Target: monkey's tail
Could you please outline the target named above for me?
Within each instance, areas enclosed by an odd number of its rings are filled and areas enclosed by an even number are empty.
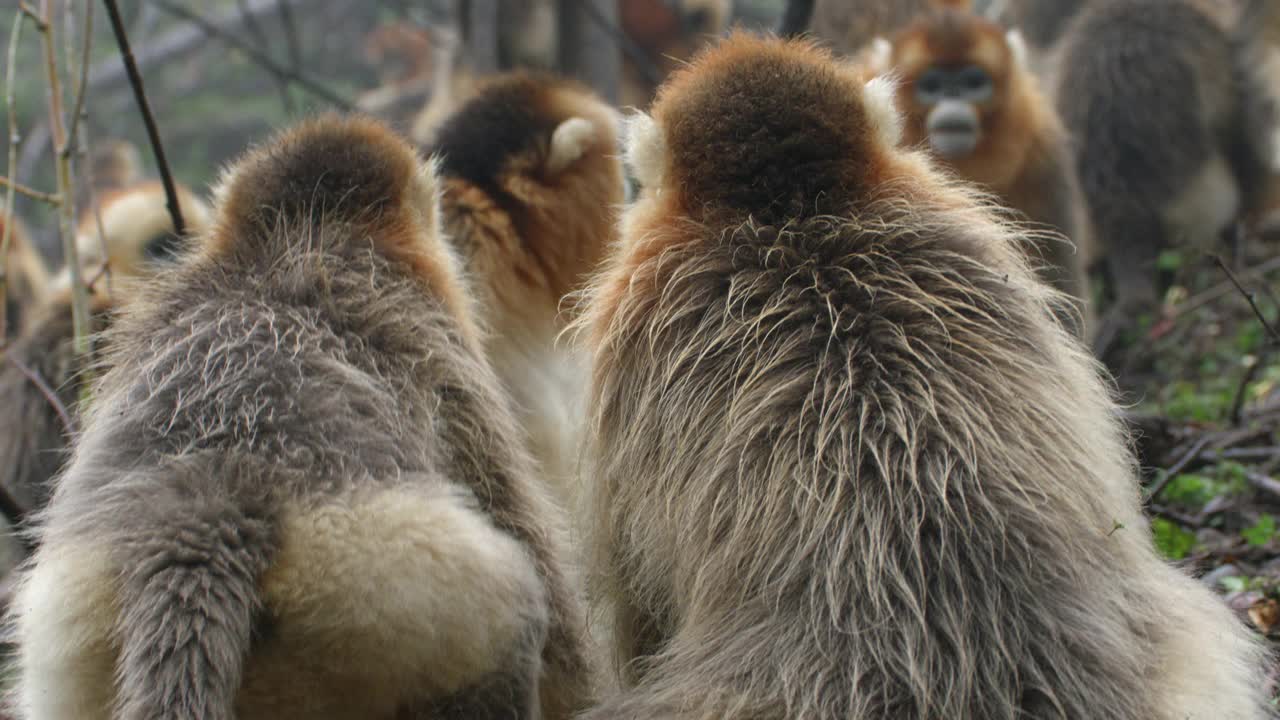
[[[131,523],[121,547],[115,549],[122,563],[118,628],[121,651],[118,668],[119,718],[126,720],[232,720],[255,613],[260,605],[257,583],[269,560],[274,532],[271,520],[266,511],[251,507],[216,482],[166,477],[164,483],[144,484],[161,488],[136,524]]]

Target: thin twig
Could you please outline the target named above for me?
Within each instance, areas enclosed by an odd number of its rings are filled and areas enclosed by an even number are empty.
[[[1266,331],[1272,344],[1280,344],[1280,333],[1269,323],[1256,304],[1254,292],[1245,289],[1236,276],[1224,262],[1219,255],[1214,254],[1210,257],[1224,272],[1234,287],[1245,297],[1258,320]]]
[[[796,37],[806,32],[809,28],[816,0],[788,0],[783,12],[781,20],[777,29],[777,36],[785,38]]]
[[[129,77],[133,92],[145,125],[166,196],[166,205],[172,220],[174,234],[179,237],[185,235],[185,226],[178,201],[177,193],[152,112],[146,96],[142,78],[137,68],[129,43],[126,31],[115,0],[104,0],[122,59]]]
[[[48,193],[37,190],[12,181],[8,178],[10,177],[0,177],[0,187],[9,189],[32,199],[50,204],[56,206],[61,203],[61,197],[56,193]],[[20,138],[16,138],[11,132],[11,144],[15,146],[20,143]],[[11,165],[11,169],[16,169],[16,162]]]
[[[47,382],[38,371],[30,367],[12,353],[7,353],[6,358],[29,382],[33,384],[58,415],[67,433],[74,435],[76,431],[75,423],[67,409]]]
[[[1160,479],[1148,492],[1146,497],[1150,500],[1156,498],[1178,473],[1199,456],[1202,451],[1212,440],[1212,436],[1206,435],[1197,439],[1189,450],[1184,453],[1173,465],[1168,468]]]
[[[1243,411],[1248,387],[1256,378],[1258,373],[1270,357],[1270,348],[1264,348],[1246,370],[1238,384],[1234,397],[1229,417],[1232,425],[1237,427],[1243,424]]]
[[[1190,297],[1176,307],[1177,314],[1181,316],[1201,307],[1213,302],[1223,295],[1233,290],[1233,284],[1229,281],[1223,281],[1217,285]],[[1239,277],[1250,280],[1262,278],[1267,273],[1280,269],[1280,255],[1270,259],[1253,268],[1241,272]]]
[[[242,15],[244,26],[254,38],[259,46],[265,53],[270,46],[270,41],[268,36],[252,13],[247,0],[236,0],[237,7]],[[294,110],[293,102],[290,92],[290,85],[288,79],[278,74],[273,73],[281,96],[282,104],[286,114],[292,114]]]
[[[20,141],[17,126],[15,92],[15,73],[17,50],[20,41],[21,31],[26,15],[20,11],[15,17],[9,40],[5,92],[8,128],[8,172],[10,176],[16,171],[17,157],[17,147]],[[3,235],[0,239],[0,309],[7,306],[7,273],[9,253],[15,224],[13,212],[16,188],[14,184],[6,184],[6,193],[3,217],[0,220],[3,224]],[[7,336],[7,312],[0,312],[0,344]]]
[[[585,10],[592,21],[600,27],[613,38],[625,55],[630,59],[645,82],[652,86],[657,86],[662,82],[663,74],[646,51],[621,29],[608,21],[591,2],[584,0],[577,0],[577,4]]]
[[[1246,479],[1255,487],[1268,493],[1276,498],[1280,498],[1280,482],[1267,475],[1252,471],[1245,472]]]
[[[22,25],[27,18],[26,14],[20,11],[15,15],[8,46],[8,62],[6,74],[5,96],[7,111],[8,135],[8,171],[11,176],[15,170],[17,159],[17,149],[20,139],[17,127],[15,92],[15,74],[17,51],[20,42]],[[8,260],[15,226],[14,217],[15,184],[6,184],[4,214],[0,218],[3,234],[0,238],[0,308],[7,307],[7,280]],[[0,347],[3,347],[7,333],[7,312],[0,311]]]
[[[341,110],[350,110],[354,107],[351,102],[339,96],[319,82],[300,72],[293,72],[277,63],[271,58],[233,34],[227,32],[198,14],[179,4],[163,0],[150,0],[152,4],[171,14],[191,22],[209,35],[245,53],[252,61],[278,76],[283,77],[323,99]]]
[[[85,16],[80,57],[80,75],[75,94],[70,123],[67,132],[70,140],[63,153],[72,153],[77,144],[75,140],[79,129],[79,125],[84,109],[88,88],[89,60],[92,47],[92,42],[94,27],[94,6],[93,2],[86,2],[85,7]],[[72,59],[68,58],[69,64]]]
[[[65,129],[63,110],[63,87],[59,73],[52,26],[52,0],[42,0],[41,9],[44,22],[42,32],[49,100],[49,125],[55,152],[55,169],[60,202],[58,207],[59,231],[70,279],[73,328],[73,348],[77,357],[86,358],[90,350],[89,341],[88,295],[83,283],[74,229],[74,208],[70,158],[66,150],[69,144]]]

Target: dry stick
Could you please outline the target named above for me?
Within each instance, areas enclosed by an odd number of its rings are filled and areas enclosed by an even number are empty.
[[[257,43],[265,52],[270,46],[270,41],[268,36],[251,12],[247,0],[237,0],[236,4],[242,15],[244,26],[255,39]],[[281,97],[283,108],[287,114],[292,115],[294,111],[294,106],[290,91],[288,79],[279,75],[274,75]]]
[[[80,74],[67,132],[68,140],[67,146],[63,152],[69,156],[74,150],[77,145],[76,140],[82,114],[84,114],[85,104],[88,89],[89,59],[92,48],[92,42],[94,27],[94,21],[93,2],[85,3],[85,16],[80,57]],[[68,65],[72,62],[71,54],[68,49]]]
[[[1234,286],[1246,299],[1255,315],[1266,331],[1272,343],[1280,343],[1280,334],[1266,319],[1256,304],[1254,292],[1246,290],[1235,275],[1218,255],[1214,254],[1210,257],[1223,271]]]
[[[21,35],[22,26],[27,16],[22,12],[17,12],[9,40],[5,92],[8,122],[8,172],[11,176],[15,171],[17,160],[17,147],[20,141],[17,128],[15,93],[15,71],[17,51]],[[14,223],[12,219],[16,188],[14,184],[6,184],[6,193],[3,220],[3,235],[0,239],[0,308],[6,307],[7,299],[7,268]],[[7,336],[7,312],[0,312],[0,344],[4,343]]]
[[[10,179],[11,175],[4,177],[0,177],[0,186],[35,200],[47,203],[56,206],[60,204],[61,200],[60,196],[55,193],[46,193],[23,185]],[[16,163],[10,166],[16,171]]]
[[[200,15],[181,5],[164,0],[149,0],[152,4],[171,14],[191,22],[207,34],[243,52],[253,61],[274,74],[284,78],[316,95],[342,110],[352,110],[353,104],[301,72],[292,72],[238,37],[213,24]],[[105,0],[113,4],[115,0]]]
[[[1211,440],[1210,435],[1204,435],[1197,439],[1190,449],[1181,456],[1171,467],[1167,469],[1162,477],[1147,493],[1147,500],[1154,500],[1180,471],[1184,469],[1187,465],[1198,457]]]
[[[129,77],[133,92],[145,125],[166,196],[166,205],[171,217],[175,236],[185,235],[185,228],[173,180],[160,138],[159,133],[146,96],[142,78],[136,65],[116,0],[104,0],[122,59]]]
[[[1268,341],[1257,359],[1246,371],[1237,388],[1230,416],[1233,425],[1241,425],[1243,418],[1243,407],[1248,386],[1256,376],[1273,348],[1280,344],[1280,333],[1267,320],[1256,303],[1256,294],[1246,289],[1217,253],[1210,257],[1224,272],[1233,286],[1244,296],[1255,315],[1268,335]]]
[[[600,27],[613,38],[623,52],[634,64],[642,79],[647,83],[655,87],[663,81],[663,74],[645,50],[629,36],[614,24],[609,22],[591,2],[579,0],[578,5],[584,9],[593,22]]]
[[[70,159],[66,149],[68,142],[63,121],[62,84],[59,74],[51,18],[51,0],[41,0],[43,44],[49,94],[49,124],[55,150],[56,175],[60,202],[58,207],[59,227],[65,259],[70,276],[71,289],[74,352],[79,357],[86,357],[89,352],[88,294],[83,282],[74,231],[74,211]]]
[[[1256,378],[1258,373],[1270,357],[1270,348],[1264,348],[1246,370],[1238,384],[1235,393],[1229,417],[1232,425],[1237,427],[1243,424],[1243,411],[1248,387]]]

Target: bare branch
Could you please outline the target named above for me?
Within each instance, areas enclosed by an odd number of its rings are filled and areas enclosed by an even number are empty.
[[[145,125],[166,196],[166,205],[172,220],[174,235],[181,236],[186,233],[174,183],[153,114],[146,96],[142,78],[136,66],[122,18],[115,0],[104,0],[123,62],[130,79],[134,95]]]
[[[618,24],[610,23],[591,2],[585,2],[577,0],[588,16],[600,29],[612,37],[627,57],[632,62],[644,81],[655,87],[662,83],[663,75],[661,71],[647,52],[629,36],[624,32]]]
[[[1234,287],[1245,297],[1254,313],[1269,336],[1269,342],[1273,344],[1280,344],[1280,334],[1266,319],[1257,305],[1255,299],[1255,293],[1245,289],[1236,276],[1218,255],[1214,254],[1210,256],[1227,276]]]
[[[316,95],[342,110],[350,110],[354,107],[351,102],[341,97],[319,82],[300,72],[291,71],[243,40],[182,5],[166,0],[150,0],[154,5],[171,14],[186,20],[197,26],[207,34],[245,53],[252,61],[280,77],[284,78]]]
[[[11,176],[16,171],[19,137],[17,126],[15,92],[15,71],[18,45],[20,41],[22,27],[28,15],[19,10],[14,19],[8,46],[5,94],[8,124],[8,172]],[[0,239],[0,308],[4,307],[7,301],[7,264],[15,224],[12,220],[16,188],[14,184],[5,183],[6,191],[3,220],[3,235]],[[7,312],[0,311],[0,344],[4,343],[4,339],[7,335]]]
[[[70,140],[64,150],[65,153],[71,153],[75,147],[80,120],[84,110],[88,86],[89,59],[92,47],[92,41],[94,26],[94,2],[86,2],[85,7],[85,15],[80,56],[80,75],[75,94],[68,134]]]
[[[63,110],[63,89],[58,66],[52,27],[51,0],[41,0],[41,12],[43,23],[41,29],[49,94],[49,124],[55,151],[56,176],[60,201],[58,205],[59,231],[70,278],[73,327],[73,349],[78,358],[89,354],[89,327],[87,291],[83,284],[74,230],[73,183],[70,170],[69,143],[65,130]]]
[[[7,177],[0,176],[0,186],[30,198],[56,206],[61,203],[61,197],[55,193],[48,193],[33,189],[12,181]],[[15,148],[20,142],[20,136],[16,136],[16,130],[10,134],[11,146]],[[16,166],[16,157],[14,165]]]

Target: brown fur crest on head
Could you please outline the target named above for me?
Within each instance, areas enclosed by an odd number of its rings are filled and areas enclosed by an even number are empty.
[[[412,273],[430,284],[462,318],[467,316],[465,295],[456,284],[457,263],[439,236],[439,189],[433,163],[420,168],[412,147],[384,125],[370,118],[324,115],[294,126],[253,150],[226,171],[216,192],[218,212],[214,228],[203,248],[210,256],[261,257],[269,258],[300,250],[289,243],[324,243],[327,251],[354,252],[371,247],[388,259],[406,265]],[[317,232],[322,226],[347,228],[345,232]],[[282,226],[305,230],[300,233],[280,233]]]
[[[642,114],[632,117],[628,131],[656,148],[644,156],[628,153],[641,185],[660,183],[678,192],[680,207],[695,217],[710,213],[750,214],[766,224],[785,218],[810,217],[835,211],[834,198],[873,192],[865,179],[879,176],[880,143],[897,143],[899,123],[887,98],[891,85],[875,80],[864,93],[864,71],[852,65],[840,65],[815,44],[799,42],[775,44],[739,31],[694,62],[699,71],[679,70],[660,91],[650,119]]]

